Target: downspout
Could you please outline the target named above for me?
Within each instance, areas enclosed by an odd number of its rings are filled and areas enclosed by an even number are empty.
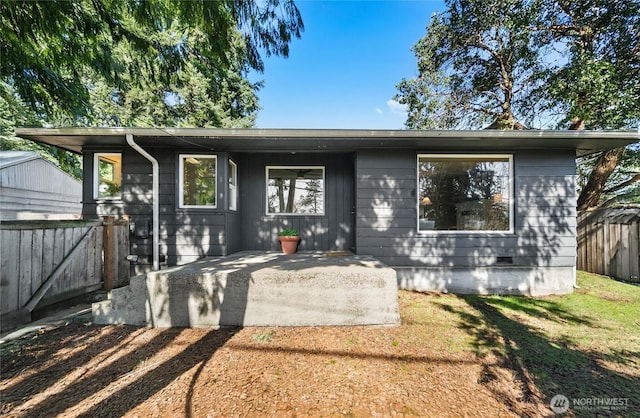
[[[135,142],[132,134],[126,134],[127,143],[135,150],[152,164],[152,239],[153,261],[153,270],[155,271],[159,270],[159,165],[157,160]]]

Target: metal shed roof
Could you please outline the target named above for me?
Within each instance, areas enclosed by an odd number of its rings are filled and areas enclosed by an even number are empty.
[[[19,164],[40,158],[39,154],[33,151],[16,151],[11,150],[7,151],[0,151],[0,169],[4,169],[13,165]]]
[[[229,129],[207,128],[17,128],[16,136],[59,147],[79,154],[83,147],[113,147],[126,145],[125,134],[132,134],[140,145],[175,147],[194,146],[216,151],[259,152],[347,152],[363,149],[403,148],[410,149],[474,151],[509,149],[513,150],[552,149],[575,150],[577,157],[599,151],[627,145],[640,140],[640,131],[563,131],[541,130],[508,131],[494,130],[352,130],[330,129]]]

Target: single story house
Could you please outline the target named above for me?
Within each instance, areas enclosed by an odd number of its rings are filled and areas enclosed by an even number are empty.
[[[277,233],[284,228],[297,228],[302,238],[299,251],[346,251],[373,256],[396,270],[400,288],[471,293],[506,293],[538,295],[571,292],[575,282],[576,256],[576,208],[575,157],[640,141],[638,131],[453,131],[377,130],[65,128],[61,129],[21,128],[15,131],[21,137],[83,154],[83,216],[128,215],[131,221],[131,254],[138,256],[138,270],[158,268],[160,261],[170,266],[188,263],[204,257],[226,255],[247,250],[278,251]]]
[[[31,151],[0,151],[0,220],[55,219],[79,219],[82,211],[82,185],[80,181],[72,177],[50,162],[42,158],[38,153]]]

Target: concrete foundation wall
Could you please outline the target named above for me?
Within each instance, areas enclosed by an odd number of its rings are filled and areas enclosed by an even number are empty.
[[[536,296],[571,293],[576,282],[575,267],[502,267],[451,268],[447,267],[433,268],[395,267],[397,274],[399,288],[408,290],[448,292],[466,294],[508,294]]]

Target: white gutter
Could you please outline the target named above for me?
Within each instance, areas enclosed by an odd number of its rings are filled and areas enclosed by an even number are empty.
[[[127,143],[141,155],[152,163],[152,167],[152,235],[153,259],[153,271],[159,270],[159,165],[157,160],[135,142],[132,134],[128,133],[126,135]]]

